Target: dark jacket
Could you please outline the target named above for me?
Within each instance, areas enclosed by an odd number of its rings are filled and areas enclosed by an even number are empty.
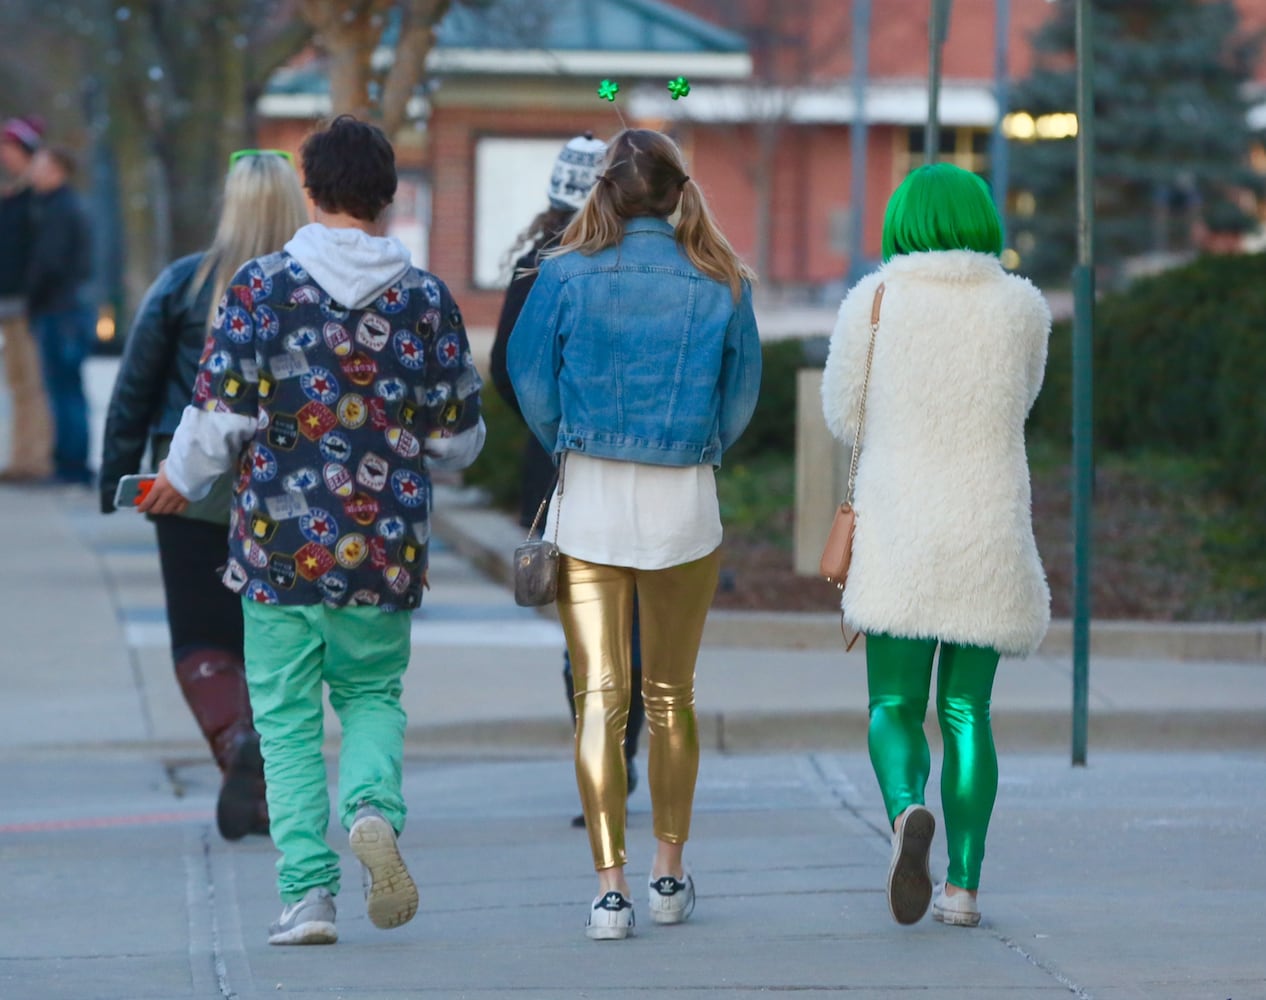
[[[542,248],[538,245],[515,261],[514,274],[505,294],[490,358],[490,372],[494,387],[519,420],[523,418],[508,372],[506,358],[509,337],[536,279]],[[555,467],[552,455],[529,433],[524,445],[521,472],[519,521],[526,528],[531,524],[542,500],[552,488]]]
[[[32,230],[31,216],[33,195],[30,188],[23,188],[0,197],[0,298],[25,298],[27,291],[27,279],[31,252]]]
[[[92,272],[92,241],[89,221],[78,196],[69,186],[64,185],[54,191],[35,195],[32,203],[33,241],[27,277],[28,306],[32,314],[59,312],[72,309],[82,304],[82,288],[90,280]]]
[[[138,472],[150,436],[169,438],[179,424],[184,408],[190,403],[198,366],[207,338],[212,289],[210,280],[198,288],[191,287],[203,254],[186,256],[169,265],[150,287],[137,312],[124,348],[107,415],[100,480],[102,510],[108,512],[114,509],[113,500],[119,477]]]

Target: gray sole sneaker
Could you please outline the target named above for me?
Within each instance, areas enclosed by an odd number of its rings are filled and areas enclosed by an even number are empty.
[[[931,901],[933,886],[928,865],[928,859],[935,831],[935,819],[932,813],[922,805],[915,805],[906,812],[900,831],[894,835],[893,854],[887,879],[887,897],[891,914],[898,924],[908,925],[916,923],[924,916]]]
[[[336,912],[334,900],[328,889],[318,887],[309,890],[302,899],[284,907],[278,920],[269,927],[269,945],[310,945],[333,944],[339,939],[335,924]]]
[[[418,890],[400,854],[395,833],[388,821],[374,807],[362,807],[348,834],[350,847],[363,866],[366,874],[365,894],[368,914],[373,925],[383,929],[395,928],[409,922],[417,912],[419,901]]]

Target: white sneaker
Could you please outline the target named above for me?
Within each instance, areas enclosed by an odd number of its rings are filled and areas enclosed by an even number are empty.
[[[349,832],[349,845],[363,866],[365,896],[369,918],[375,926],[385,929],[395,928],[409,922],[417,912],[419,900],[418,890],[400,854],[394,829],[377,808],[367,805],[359,809]]]
[[[278,920],[269,927],[269,945],[312,945],[337,943],[338,936],[335,924],[336,910],[334,898],[326,887],[313,887],[299,900],[284,907]]]
[[[935,817],[925,806],[915,804],[907,810],[899,830],[893,834],[893,853],[887,880],[887,898],[892,917],[900,924],[907,925],[917,923],[926,913],[932,896],[933,886],[929,870],[928,860],[935,831]]]
[[[618,940],[634,935],[635,921],[632,903],[618,891],[610,891],[594,899],[586,926],[586,936],[594,940]]]
[[[656,924],[674,924],[684,922],[693,912],[696,900],[694,883],[691,874],[686,870],[683,880],[679,880],[670,875],[665,875],[657,879],[652,877],[649,881],[649,907],[652,919]]]
[[[962,890],[953,895],[947,895],[943,884],[938,888],[932,904],[932,911],[934,919],[948,925],[974,927],[979,925],[981,918],[977,900],[972,894]]]

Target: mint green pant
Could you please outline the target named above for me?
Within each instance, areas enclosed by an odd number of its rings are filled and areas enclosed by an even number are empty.
[[[374,804],[399,834],[404,825],[406,809],[401,790],[405,713],[401,705],[402,680],[410,654],[410,615],[406,612],[384,612],[372,607],[270,606],[243,599],[246,675],[265,767],[271,836],[281,856],[277,863],[279,895],[286,904],[297,901],[311,888],[325,886],[335,895],[339,889],[339,857],[326,841],[330,804],[323,750],[323,682],[343,728],[339,762],[338,814],[345,830],[360,804]]]
[[[990,721],[991,691],[1000,657],[993,649],[942,643],[940,647],[936,701],[937,715],[943,742],[941,793],[949,858],[947,881],[962,889],[978,889],[988,827],[997,792],[998,768]],[[869,696],[869,750],[890,823],[911,804],[922,804],[930,770],[930,753],[923,726],[938,641],[868,634],[866,644]]]

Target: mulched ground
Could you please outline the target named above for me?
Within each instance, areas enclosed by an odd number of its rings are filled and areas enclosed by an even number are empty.
[[[1209,515],[1208,500],[1158,479],[1119,468],[1101,467],[1097,472],[1091,605],[1095,618],[1161,620],[1229,620],[1261,617],[1261,608],[1253,606],[1241,591],[1220,582],[1197,525]],[[818,578],[798,576],[793,572],[789,548],[760,538],[745,537],[727,527],[721,586],[714,605],[719,608],[810,611],[839,609],[836,589]],[[1071,617],[1072,558],[1070,478],[1066,467],[1034,474],[1034,529],[1052,592],[1052,614],[1058,618]],[[791,513],[788,508],[783,521],[768,525],[770,535],[789,537]]]

